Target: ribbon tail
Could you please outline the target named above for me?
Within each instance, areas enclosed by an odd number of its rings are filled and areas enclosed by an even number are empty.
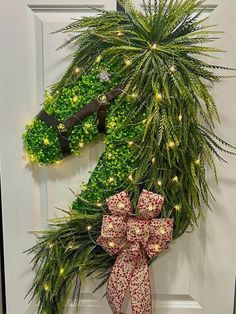
[[[130,291],[132,307],[132,314],[151,314],[152,312],[152,306],[151,289],[149,272],[148,268],[147,259],[144,252],[140,251],[139,256],[136,261],[136,265],[130,283]]]
[[[121,310],[125,295],[128,288],[133,275],[133,273],[137,263],[137,252],[133,252],[129,249],[124,249],[118,256],[115,263],[113,267],[108,281],[106,294],[107,300],[113,313],[114,314],[121,314]]]

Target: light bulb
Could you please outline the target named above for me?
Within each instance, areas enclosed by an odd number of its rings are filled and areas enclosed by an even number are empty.
[[[169,141],[167,145],[168,147],[173,148],[175,147],[175,142],[171,141]]]
[[[115,247],[115,243],[113,241],[109,241],[109,243],[108,243],[111,248],[114,248]]]
[[[75,72],[77,75],[80,71],[80,68],[78,66],[75,70]]]
[[[196,159],[195,162],[196,165],[199,165],[200,163],[200,159]]]
[[[171,66],[170,69],[171,72],[175,72],[176,70],[175,66]]]
[[[182,116],[183,115],[179,114],[178,119],[180,121],[182,121]]]
[[[177,205],[174,206],[174,207],[178,212],[181,208],[181,206],[177,204]]]
[[[89,231],[90,231],[92,227],[89,225],[87,227],[88,232]]]
[[[133,62],[129,59],[126,59],[124,62],[126,66],[130,66],[132,63]]]
[[[50,143],[50,142],[48,138],[44,138],[43,141],[43,142],[45,145],[49,145]]]
[[[174,177],[173,177],[172,181],[174,182],[178,182],[178,177],[176,176]]]
[[[101,61],[102,57],[100,56],[99,55],[96,59],[96,62],[99,63]]]
[[[133,181],[133,178],[131,173],[128,177],[129,180],[132,181]]]
[[[117,34],[117,36],[122,36],[123,34],[123,32],[122,31],[118,31]]]
[[[102,207],[102,204],[99,202],[97,202],[97,207]]]
[[[128,141],[128,145],[131,146],[135,143],[132,141]]]
[[[151,47],[151,49],[157,49],[157,44],[155,42]]]
[[[60,270],[60,274],[61,276],[64,272],[64,268],[61,268]]]
[[[160,180],[158,180],[157,183],[159,186],[162,186],[162,181]]]
[[[44,290],[47,291],[50,289],[50,288],[48,284],[44,284]]]
[[[82,143],[81,141],[79,144],[80,145],[78,146],[82,148],[84,145],[83,141]]]
[[[156,160],[154,156],[151,161],[152,161],[153,165],[154,164]]]
[[[73,98],[73,102],[77,102],[78,98],[78,96],[74,96]]]

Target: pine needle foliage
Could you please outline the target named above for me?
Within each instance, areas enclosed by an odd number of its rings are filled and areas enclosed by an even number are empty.
[[[214,83],[219,82],[222,76],[216,75],[215,70],[234,70],[225,67],[207,63],[202,59],[222,50],[211,47],[211,43],[217,39],[220,32],[204,25],[200,15],[204,9],[204,0],[164,0],[143,2],[144,13],[139,12],[129,0],[118,0],[123,10],[118,12],[99,10],[98,15],[77,20],[59,31],[75,34],[66,44],[75,45],[75,51],[72,62],[61,80],[53,86],[52,95],[56,99],[56,92],[73,87],[79,79],[75,72],[76,67],[89,69],[101,60],[105,63],[121,65],[119,73],[126,83],[125,92],[110,108],[107,123],[120,114],[117,129],[106,134],[106,151],[101,157],[86,187],[76,199],[67,218],[59,219],[51,230],[38,235],[38,243],[27,252],[34,254],[33,263],[36,274],[30,293],[39,302],[38,314],[62,314],[70,291],[78,296],[80,288],[80,280],[95,272],[103,285],[114,262],[114,258],[109,256],[94,243],[100,232],[102,215],[108,211],[104,204],[106,197],[124,189],[128,190],[134,207],[142,188],[165,195],[165,205],[162,217],[173,217],[175,222],[174,238],[178,238],[191,225],[197,224],[198,218],[204,218],[203,205],[210,207],[208,198],[212,197],[206,178],[206,165],[210,166],[217,180],[214,156],[223,161],[222,153],[235,154],[235,148],[214,134],[214,124],[219,118],[216,105],[209,88]],[[114,183],[108,180],[112,171],[115,177],[117,164],[123,168]],[[118,152],[117,163],[109,161],[109,151]],[[127,96],[135,95],[132,101],[127,102]],[[102,206],[97,204],[98,196]],[[126,145],[131,140],[134,145]]]

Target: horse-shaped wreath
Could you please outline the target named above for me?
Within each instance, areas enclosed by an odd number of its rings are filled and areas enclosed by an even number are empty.
[[[38,313],[57,314],[63,313],[71,289],[74,285],[74,298],[78,303],[81,279],[95,272],[102,285],[106,282],[116,258],[106,253],[95,241],[100,236],[103,216],[109,214],[105,201],[110,197],[125,190],[135,210],[132,215],[139,214],[138,197],[143,189],[165,197],[165,204],[157,219],[172,221],[170,242],[173,226],[173,239],[177,238],[184,233],[189,225],[193,226],[199,217],[203,217],[202,201],[209,207],[210,192],[206,179],[206,164],[216,176],[213,154],[221,160],[220,152],[235,153],[225,148],[235,148],[218,137],[214,132],[214,121],[219,119],[215,103],[207,85],[220,81],[220,76],[214,73],[214,69],[233,70],[202,61],[198,56],[205,57],[220,50],[205,44],[211,43],[218,32],[210,29],[202,23],[201,14],[204,10],[203,1],[195,0],[171,1],[163,0],[144,3],[144,12],[139,12],[129,0],[120,0],[121,12],[98,10],[98,15],[77,20],[59,31],[75,34],[66,44],[73,44],[76,48],[71,64],[63,77],[47,94],[41,111],[27,127],[24,136],[24,146],[31,162],[46,165],[61,162],[63,158],[69,154],[78,154],[83,147],[93,141],[100,133],[105,131],[105,150],[101,157],[87,184],[83,185],[82,190],[73,203],[67,217],[58,221],[52,229],[38,235],[38,243],[27,252],[34,254],[33,263],[37,271],[30,291],[38,303]],[[146,253],[142,250],[142,259]]]

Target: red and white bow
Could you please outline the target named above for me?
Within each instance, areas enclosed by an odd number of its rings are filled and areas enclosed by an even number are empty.
[[[158,216],[162,208],[164,200],[163,196],[144,190],[140,194],[137,206],[139,216],[131,217],[132,209],[128,194],[124,191],[110,197],[106,200],[107,206],[113,215],[104,215],[101,233],[96,242],[101,246],[111,255],[118,255],[110,275],[108,283],[106,296],[109,304],[114,314],[120,314],[125,294],[128,288],[130,289],[132,308],[132,314],[149,314],[152,312],[151,291],[149,274],[148,269],[148,257],[152,258],[156,256],[167,248],[172,238],[173,224],[173,219],[170,218],[162,219],[153,218]]]

